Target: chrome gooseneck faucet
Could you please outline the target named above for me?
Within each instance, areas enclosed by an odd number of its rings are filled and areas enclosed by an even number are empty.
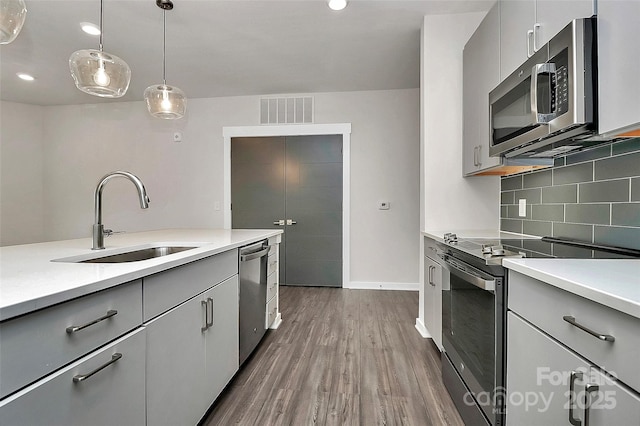
[[[105,236],[104,226],[102,223],[102,191],[106,183],[113,178],[122,177],[129,179],[135,186],[138,192],[140,203],[140,207],[144,209],[148,208],[150,200],[147,195],[146,190],[142,182],[137,176],[125,171],[114,171],[106,175],[99,181],[94,194],[95,218],[95,222],[93,226],[93,250],[104,249],[104,234]]]

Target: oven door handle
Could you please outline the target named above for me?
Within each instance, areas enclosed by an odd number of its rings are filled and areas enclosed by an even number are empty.
[[[445,258],[444,260],[446,269],[450,271],[450,273],[457,276],[465,281],[470,283],[479,288],[488,291],[495,291],[495,279],[486,279],[478,275],[474,274],[467,270],[464,270],[452,263]]]

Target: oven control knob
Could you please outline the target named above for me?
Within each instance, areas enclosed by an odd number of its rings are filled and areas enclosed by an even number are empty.
[[[505,250],[503,247],[499,246],[491,249],[491,254],[494,256],[504,256],[505,254]]]
[[[492,252],[492,247],[489,245],[484,245],[483,243],[481,250],[483,254],[491,254]]]

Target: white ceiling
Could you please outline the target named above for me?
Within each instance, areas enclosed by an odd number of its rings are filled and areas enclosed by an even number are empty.
[[[325,0],[174,0],[174,10],[167,12],[167,83],[181,88],[189,98],[342,91],[419,88],[419,34],[424,15],[433,14],[487,11],[492,1],[351,0],[347,8],[338,12],[328,9]],[[98,47],[98,37],[84,34],[78,23],[85,21],[99,23],[100,0],[26,0],[28,11],[26,23],[18,38],[12,44],[0,46],[0,96],[2,100],[41,105],[55,105],[109,102],[83,93],[76,89],[69,72],[68,57],[76,50]],[[132,69],[132,80],[127,94],[116,101],[141,101],[145,87],[162,81],[162,13],[153,0],[104,0],[104,50],[123,58]],[[29,84],[17,78],[16,72],[28,72],[37,78]]]

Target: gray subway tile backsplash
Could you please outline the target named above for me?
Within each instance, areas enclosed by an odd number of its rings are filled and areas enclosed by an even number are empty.
[[[615,203],[611,205],[612,209],[611,214],[611,225],[632,226],[636,226],[640,221],[640,203]]]
[[[577,199],[578,187],[576,183],[571,185],[564,185],[542,188],[542,204],[563,203],[576,203]]]
[[[629,201],[629,187],[630,183],[629,179],[621,179],[617,180],[613,180],[598,182],[583,183],[579,185],[579,193],[578,198],[580,203],[607,202],[620,202]]]
[[[515,204],[518,204],[520,199],[527,199],[527,205],[532,204],[541,204],[541,188],[534,188],[536,189],[516,190],[515,193]]]
[[[610,225],[610,217],[611,204],[567,204],[565,212],[565,221],[569,223],[597,224]]]
[[[599,160],[594,162],[595,164],[595,180],[612,179],[626,177],[634,177],[640,175],[640,152],[634,152]]]
[[[532,205],[532,219],[534,220],[557,221],[564,222],[565,208],[563,204],[542,204],[538,205]]]
[[[593,162],[577,164],[553,169],[553,185],[560,185],[565,184],[591,181],[593,177]]]
[[[611,156],[611,145],[607,145],[577,153],[566,158],[566,165],[579,163],[597,159],[609,157]]]
[[[640,201],[640,177],[636,178],[631,179],[631,201]]]
[[[598,243],[638,249],[640,249],[640,227],[619,227],[611,226],[607,227],[603,226],[595,226],[594,233],[594,242]]]
[[[523,176],[523,188],[533,188],[546,187],[551,186],[552,182],[552,170],[548,170],[542,172],[527,174]]]
[[[640,138],[622,141],[555,159],[553,168],[501,178],[501,230],[542,236],[550,235],[619,246],[640,249]],[[527,217],[518,217],[518,199],[527,198]]]
[[[593,225],[562,223],[558,222],[553,224],[553,236],[562,237],[584,241],[591,242],[593,235]]]
[[[548,236],[552,234],[552,222],[534,221],[527,220],[523,222],[523,232],[524,234],[540,236]]]

